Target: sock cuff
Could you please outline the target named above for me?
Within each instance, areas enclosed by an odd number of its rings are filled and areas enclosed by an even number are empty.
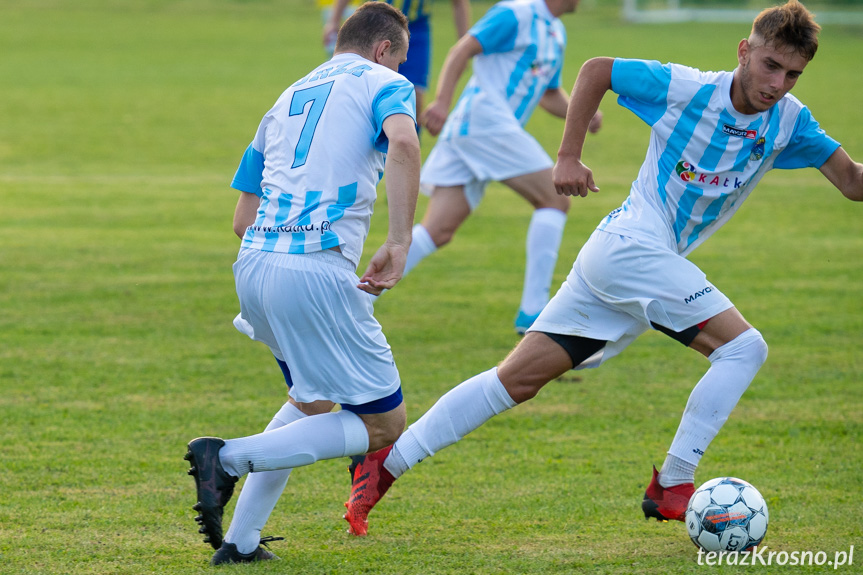
[[[342,426],[344,433],[344,452],[343,456],[356,455],[368,452],[369,442],[369,437],[365,424],[361,418],[356,414],[346,410],[342,410],[334,414],[338,419]]]
[[[750,328],[742,333],[732,340],[719,347],[712,352],[708,358],[709,361],[713,362],[727,358],[733,354],[746,350],[751,346],[757,346],[754,352],[758,354],[758,358],[761,364],[766,360],[767,352],[767,346],[761,333],[756,328]]]
[[[437,250],[437,247],[428,232],[421,224],[417,223],[412,227],[412,242],[417,244],[422,253],[427,254],[431,253]]]
[[[308,416],[301,411],[301,410],[289,401],[288,400],[275,415],[273,418],[278,420],[286,425],[304,418]]]
[[[566,213],[555,208],[537,208],[533,213],[531,223],[537,223],[562,228],[565,226],[567,217]]]
[[[489,377],[483,380],[483,390],[495,414],[498,414],[517,405],[517,404],[508,393],[498,376],[498,368],[494,367],[486,372]]]

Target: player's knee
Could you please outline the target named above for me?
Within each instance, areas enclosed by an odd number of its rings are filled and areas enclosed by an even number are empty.
[[[741,352],[754,367],[759,368],[765,363],[768,353],[768,346],[761,333],[757,330],[752,328],[737,337],[744,340],[740,342],[741,346]]]
[[[712,361],[722,360],[739,361],[757,370],[765,363],[768,353],[768,346],[762,335],[758,330],[751,328],[738,336],[733,340],[718,348],[710,357]]]
[[[751,352],[755,361],[759,367],[765,363],[768,356],[768,346],[761,333],[755,330],[757,336],[750,345],[751,345]]]
[[[406,425],[406,415],[403,411],[401,414],[393,414],[393,417],[389,417],[385,420],[377,423],[371,428],[367,423],[367,429],[369,433],[369,452],[376,451],[392,444],[397,440],[404,430]]]
[[[541,207],[556,209],[564,213],[568,213],[568,211],[571,205],[571,199],[569,196],[559,195],[555,194],[550,200],[547,205]]]
[[[523,403],[535,397],[547,382],[540,377],[525,377],[513,382],[504,384],[506,391],[517,404]]]
[[[453,238],[458,227],[443,227],[441,228],[427,229],[429,235],[437,248],[440,248],[449,243]]]

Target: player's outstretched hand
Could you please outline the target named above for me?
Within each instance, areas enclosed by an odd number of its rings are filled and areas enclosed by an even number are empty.
[[[593,178],[592,171],[579,160],[571,156],[559,156],[552,173],[553,180],[557,193],[562,195],[587,197],[589,191],[598,192],[599,189],[594,182]]]
[[[378,250],[371,259],[365,272],[360,279],[361,284],[356,285],[359,289],[373,295],[379,295],[385,290],[392,289],[403,276],[408,251],[407,247],[394,244],[385,243]]]
[[[432,136],[438,136],[445,122],[448,115],[448,107],[435,100],[428,105],[423,113],[422,122],[424,126]]]

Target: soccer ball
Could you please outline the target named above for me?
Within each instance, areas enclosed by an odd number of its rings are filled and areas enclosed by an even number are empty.
[[[695,491],[689,502],[685,515],[685,521],[689,535],[694,544],[708,552],[716,551],[742,552],[759,544],[765,536],[768,524],[768,512],[766,503],[756,488],[746,481],[731,477],[720,477],[706,482]]]

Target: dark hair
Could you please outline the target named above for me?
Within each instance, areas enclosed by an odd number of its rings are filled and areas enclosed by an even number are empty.
[[[814,15],[801,3],[797,0],[789,0],[786,4],[765,9],[755,18],[752,28],[752,34],[758,36],[766,42],[776,48],[786,47],[794,50],[806,59],[811,61],[814,57],[818,47],[818,34],[821,28],[814,20]]]
[[[358,7],[355,11],[344,23],[339,30],[337,38],[336,51],[356,51],[362,54],[367,54],[375,44],[383,40],[390,40],[393,50],[407,49],[405,37],[409,38],[408,21],[406,16],[399,10],[384,2],[370,1]]]

